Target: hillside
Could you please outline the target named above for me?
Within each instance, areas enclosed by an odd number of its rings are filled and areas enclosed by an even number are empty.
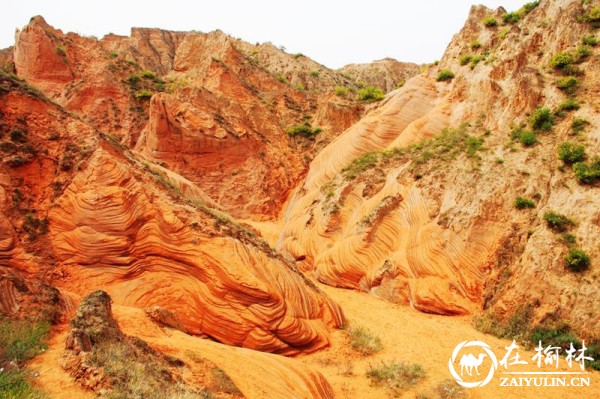
[[[40,373],[34,384],[54,398],[151,395],[138,386],[150,386],[170,397],[327,398],[399,396],[440,397],[448,383],[448,357],[460,340],[483,340],[500,352],[515,338],[529,353],[536,336],[588,344],[593,355],[600,356],[600,93],[599,1],[541,0],[514,12],[473,5],[462,30],[452,38],[441,61],[424,66],[387,59],[332,70],[301,54],[289,54],[269,43],[251,44],[218,31],[208,33],[132,28],[131,36],[108,35],[100,39],[60,31],[38,16],[16,33],[15,45],[0,52],[0,315],[3,322],[51,323],[50,347],[40,355],[11,363],[0,347],[0,366]],[[372,369],[396,361],[422,364],[424,372],[402,387],[379,387]],[[520,397],[562,398],[573,393],[568,389],[545,389],[509,390]],[[493,398],[503,395],[495,385],[475,390],[459,390],[456,397]],[[372,353],[355,348],[354,336],[364,328],[374,335]],[[595,370],[585,395],[597,397],[600,378]]]

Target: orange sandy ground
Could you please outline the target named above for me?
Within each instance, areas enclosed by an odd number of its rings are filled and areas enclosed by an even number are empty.
[[[468,317],[449,317],[423,314],[407,307],[391,304],[364,293],[322,286],[320,287],[342,305],[352,325],[366,327],[382,339],[385,348],[375,355],[365,357],[353,352],[343,331],[333,331],[331,348],[313,354],[298,356],[297,360],[321,372],[333,387],[338,398],[385,398],[388,394],[383,388],[372,386],[364,373],[371,366],[393,360],[422,364],[428,376],[417,385],[405,391],[402,397],[412,398],[421,393],[427,394],[439,383],[450,378],[447,363],[454,347],[460,342],[466,340],[481,340],[489,344],[498,358],[502,357],[509,342],[476,331],[472,326]],[[256,368],[249,363],[232,360],[244,349],[224,347],[207,340],[189,336],[179,332],[160,328],[150,322],[139,309],[114,306],[114,314],[125,333],[139,336],[155,347],[180,358],[190,365],[194,364],[192,352],[210,360],[223,369],[249,398],[264,398],[265,393],[256,379]],[[76,386],[58,364],[58,358],[62,352],[65,333],[64,327],[55,333],[50,342],[50,348],[31,362],[30,368],[40,373],[38,380],[40,387],[52,398],[85,398],[94,397]],[[566,398],[575,397],[600,398],[600,372],[590,373],[591,386],[585,388],[535,387],[499,387],[499,370],[487,386],[468,390],[471,398]],[[534,353],[519,351],[523,359],[530,359]],[[480,374],[485,375],[488,369],[480,368]]]

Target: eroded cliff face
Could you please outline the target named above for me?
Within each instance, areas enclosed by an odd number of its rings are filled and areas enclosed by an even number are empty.
[[[576,219],[576,246],[584,249],[593,259],[598,257],[599,190],[596,186],[578,184],[570,168],[558,159],[557,148],[565,140],[584,143],[589,160],[600,153],[598,107],[598,57],[596,48],[580,49],[582,38],[595,32],[582,16],[590,10],[576,1],[558,2],[545,1],[513,24],[487,28],[482,21],[490,15],[500,21],[505,11],[473,7],[466,25],[453,39],[439,65],[412,79],[329,145],[312,161],[306,180],[294,192],[285,215],[285,226],[278,247],[297,260],[301,268],[314,271],[316,277],[327,284],[370,291],[374,294],[428,312],[446,314],[477,312],[485,307],[507,316],[526,304],[533,306],[536,321],[560,318],[576,327],[581,334],[597,338],[600,299],[593,283],[594,269],[582,275],[568,271],[563,264],[568,248],[544,223],[543,214],[552,209]],[[560,112],[560,104],[570,97],[556,87],[561,72],[550,66],[551,57],[562,51],[590,51],[579,60],[578,89],[573,96],[580,105],[576,113]],[[511,139],[511,130],[534,130],[529,119],[536,108],[548,107],[557,113],[551,132],[536,132],[540,143],[528,148]],[[514,208],[517,196],[536,198],[535,210],[524,211]],[[572,119],[583,118],[588,122],[584,132],[573,133]],[[456,77],[445,81],[437,79],[441,70],[451,70]]]
[[[1,110],[7,135],[3,136],[2,149],[16,155],[3,158],[2,169],[2,265],[60,288],[66,303],[76,302],[78,297],[100,287],[111,293],[118,304],[143,308],[158,305],[175,313],[189,333],[208,336],[228,344],[271,352],[290,354],[318,349],[328,344],[328,326],[341,326],[344,320],[341,309],[311,284],[289,264],[278,257],[250,231],[237,224],[226,215],[211,210],[208,196],[186,179],[151,162],[139,158],[114,138],[97,132],[87,124],[73,117],[22,82],[2,74]],[[3,307],[18,310],[12,293]],[[2,284],[8,294],[16,291],[10,285]]]
[[[293,355],[329,346],[331,330],[345,325],[344,310],[311,282],[312,277],[329,285],[365,291],[395,303],[409,305],[422,312],[452,315],[492,311],[506,318],[524,306],[531,306],[535,323],[551,320],[567,321],[583,337],[598,338],[600,299],[596,285],[600,230],[600,193],[597,184],[578,184],[570,167],[557,158],[558,145],[567,141],[584,145],[588,162],[600,153],[599,48],[581,47],[582,37],[598,34],[584,16],[596,5],[570,1],[544,1],[514,22],[487,27],[482,21],[491,16],[501,21],[505,11],[473,7],[464,28],[453,39],[440,63],[413,77],[415,65],[399,66],[390,60],[334,72],[300,54],[290,55],[269,44],[251,45],[218,31],[205,34],[134,28],[130,37],[109,35],[99,40],[60,32],[37,16],[18,33],[14,48],[0,53],[4,70],[0,74],[0,312],[21,318],[38,306],[42,317],[60,321],[72,313],[83,296],[100,288],[111,295],[124,328],[193,361],[186,351],[200,346],[208,358],[228,371],[247,397],[282,396],[292,388],[302,397],[330,397],[333,390],[322,375],[292,360],[256,351]],[[351,89],[343,97],[335,94],[337,85],[357,89],[360,81],[392,91],[380,103],[358,103]],[[593,259],[590,270],[577,274],[565,269],[564,258],[570,246],[583,249]],[[553,56],[570,51],[576,85],[566,92],[557,86],[565,71],[550,65]],[[283,228],[274,249],[241,219],[258,223],[278,220]],[[563,235],[553,232],[542,219],[549,209],[565,214],[577,222]],[[141,309],[159,307],[169,314],[179,332],[152,327]],[[552,129],[537,129],[531,119],[537,108],[551,109]],[[517,196],[533,199],[533,209],[516,209]],[[531,131],[538,143],[521,145],[521,131]],[[249,373],[237,366],[243,359],[253,365]],[[442,71],[451,71],[455,77],[444,80]],[[395,90],[401,77],[407,82]],[[262,372],[268,381],[257,382]]]
[[[134,28],[130,37],[108,35],[100,40],[64,33],[49,26],[42,17],[34,17],[29,24],[16,34],[14,50],[14,68],[16,74],[42,90],[49,98],[83,118],[97,129],[115,136],[122,142],[194,182],[227,211],[238,217],[270,220],[277,216],[286,197],[305,172],[307,161],[330,140],[360,118],[363,107],[351,98],[336,97],[333,93],[336,84],[354,85],[351,81],[305,57],[292,56],[270,45],[252,45],[232,38],[219,31],[208,33],[190,33]],[[317,137],[291,137],[288,133],[293,127],[304,125],[322,130]]]

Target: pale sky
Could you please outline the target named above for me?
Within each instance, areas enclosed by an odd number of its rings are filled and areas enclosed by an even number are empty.
[[[458,32],[466,20],[471,4],[483,4],[493,9],[501,5],[509,11],[515,10],[529,0],[413,0],[409,1],[397,0],[344,1],[310,0],[291,2],[268,0],[223,0],[201,1],[166,0],[159,1],[121,0],[86,1],[82,0],[17,0],[4,2],[0,16],[0,49],[14,44],[14,29],[26,25],[32,16],[42,15],[49,24],[66,32],[70,31],[100,37],[110,32],[129,36],[130,27],[155,27],[172,30],[194,30],[207,32],[218,29],[252,43],[269,41],[278,46],[285,46],[287,52],[293,53],[300,52],[331,68],[338,68],[349,63],[363,63],[390,56],[401,61],[425,63],[440,59],[453,34]]]

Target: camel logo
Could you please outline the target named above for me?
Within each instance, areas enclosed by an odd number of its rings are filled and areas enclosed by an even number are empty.
[[[488,384],[491,380],[498,365],[498,361],[488,345],[481,341],[463,341],[456,346],[448,363],[449,369],[452,375],[456,380],[459,385],[468,388],[480,387]],[[473,377],[481,376],[479,369],[487,356],[491,361],[491,365],[487,374],[481,381],[466,381],[462,379],[466,376]],[[463,353],[459,360],[460,370],[460,376],[454,366],[462,349],[472,347],[480,348],[484,353],[480,353],[476,355]]]

